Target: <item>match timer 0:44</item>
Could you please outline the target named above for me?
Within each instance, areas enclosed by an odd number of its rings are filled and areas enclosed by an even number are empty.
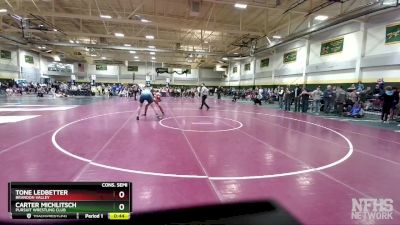
[[[10,182],[8,190],[9,201],[9,205],[8,209],[13,219],[84,219],[88,220],[95,219],[118,220],[126,220],[130,219],[132,208],[131,196],[132,190],[132,183],[128,182]]]

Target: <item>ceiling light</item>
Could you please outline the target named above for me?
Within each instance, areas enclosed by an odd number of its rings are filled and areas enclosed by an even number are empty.
[[[135,51],[129,51],[129,53],[134,54],[137,52]]]
[[[115,33],[113,34],[117,37],[124,37],[124,34],[122,33]]]
[[[154,46],[148,46],[148,48],[150,48],[154,49],[156,47]]]
[[[70,43],[74,43],[74,41],[73,40],[69,40]]]
[[[274,35],[273,38],[276,39],[281,39],[282,37],[278,35]]]
[[[105,60],[107,58],[105,57],[101,57],[101,59]]]
[[[227,61],[229,59],[226,57],[224,57],[221,59]]]
[[[141,60],[135,60],[133,61],[139,62]]]
[[[210,43],[208,41],[204,41],[205,45],[206,44]]]
[[[138,56],[134,56],[135,60],[136,59],[140,58]]]
[[[113,18],[109,15],[100,15],[101,18],[106,19],[110,19]]]
[[[150,59],[154,60],[157,58],[153,57]]]
[[[328,19],[328,16],[323,15],[319,15],[315,17],[315,20],[323,21]]]
[[[205,52],[205,50],[201,49],[197,49],[194,51],[199,52]]]
[[[188,56],[191,58],[194,56],[191,54]]]
[[[247,8],[247,4],[236,3],[234,6],[237,8],[244,9],[245,9]]]
[[[151,22],[151,21],[144,19],[139,20],[144,23],[147,23]]]
[[[150,52],[151,55],[155,55],[155,52]]]
[[[92,54],[89,56],[93,57],[97,57],[97,55],[96,54]]]
[[[80,42],[79,41],[75,41],[75,43],[79,44]]]
[[[57,29],[53,29],[53,31],[57,32],[58,30]]]
[[[190,59],[187,61],[190,63],[194,62]]]
[[[236,52],[232,54],[237,55],[240,54]]]
[[[146,35],[145,38],[148,39],[154,39],[154,36],[152,35]]]
[[[125,47],[131,47],[131,44],[124,44]]]
[[[7,9],[0,9],[0,13],[6,13],[7,11]]]

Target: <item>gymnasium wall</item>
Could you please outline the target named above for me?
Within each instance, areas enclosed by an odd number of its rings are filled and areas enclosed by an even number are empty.
[[[200,80],[210,86],[216,86],[220,85],[223,72],[218,72],[213,69],[205,68],[195,69],[191,69],[189,74],[177,74],[182,72],[182,68],[172,68],[172,71],[176,71],[179,73],[167,74],[169,73],[157,74],[155,69],[163,66],[161,63],[155,63],[133,62],[128,65],[138,66],[138,71],[128,71],[128,67],[125,65],[107,65],[107,70],[96,70],[96,65],[92,64],[82,63],[80,67],[77,62],[73,66],[73,72],[77,77],[77,82],[89,82],[91,78],[91,75],[96,75],[96,82],[115,83],[132,83],[134,77],[135,83],[145,84],[146,80],[146,76],[149,76],[152,84],[166,84],[166,79],[169,78],[171,85],[198,85]],[[56,80],[65,81],[70,81],[70,73],[66,79],[66,74],[58,72],[50,77]]]
[[[18,77],[19,71],[18,63],[17,58],[18,51],[14,48],[10,48],[6,46],[2,46],[1,45],[0,50],[4,50],[12,52],[11,53],[11,59],[1,59],[0,57],[0,79],[13,79]]]
[[[221,85],[228,86],[277,85],[312,84],[346,83],[348,84],[355,83],[359,80],[365,83],[372,83],[382,77],[388,82],[400,82],[400,43],[389,45],[385,44],[386,30],[386,26],[400,21],[400,8],[377,15],[371,16],[362,23],[361,21],[352,21],[346,24],[332,28],[323,32],[313,35],[306,39],[301,39],[258,54],[253,57],[231,62],[228,71],[228,76]],[[344,39],[343,48],[342,52],[321,56],[321,43],[341,37]],[[283,58],[284,54],[293,50],[297,50],[297,57],[296,61],[288,63],[284,63]],[[250,61],[252,66],[252,71],[243,71],[243,66]],[[261,67],[261,60],[265,58],[269,58],[269,66],[265,67]],[[239,68],[237,73],[232,73],[235,66]]]
[[[38,54],[34,52],[30,51],[20,50],[19,53],[19,64],[21,68],[21,74],[20,78],[25,79],[29,82],[39,82],[40,80],[41,75],[40,66],[40,58]],[[33,58],[33,63],[27,61],[26,58],[27,56]]]

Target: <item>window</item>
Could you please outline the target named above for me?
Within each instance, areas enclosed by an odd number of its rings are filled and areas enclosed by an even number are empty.
[[[237,73],[237,67],[235,67],[237,66],[233,67],[233,73]]]

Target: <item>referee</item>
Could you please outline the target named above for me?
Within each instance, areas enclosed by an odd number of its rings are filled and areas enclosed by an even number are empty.
[[[200,92],[202,97],[202,103],[200,109],[202,109],[204,105],[208,108],[207,109],[208,111],[210,107],[205,103],[207,102],[205,102],[209,92],[209,89],[204,85],[206,84],[202,83],[202,87]]]

